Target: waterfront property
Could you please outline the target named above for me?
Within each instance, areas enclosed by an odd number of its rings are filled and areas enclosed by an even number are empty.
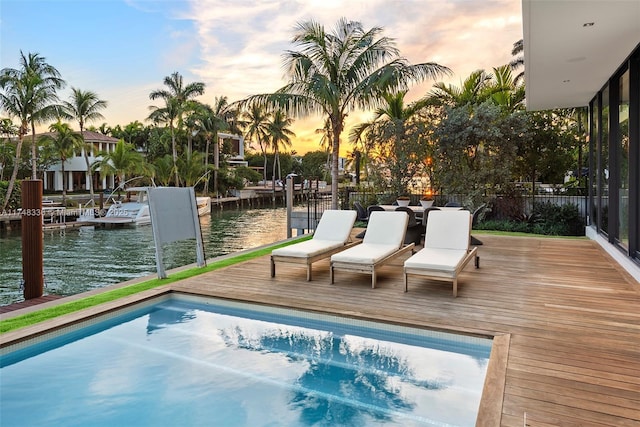
[[[403,291],[402,256],[380,270],[376,289],[371,289],[369,276],[345,272],[339,286],[329,284],[329,260],[318,261],[312,282],[307,282],[304,269],[284,264],[274,279],[270,277],[270,258],[266,256],[177,282],[170,285],[0,336],[2,345],[43,330],[167,292],[180,292],[296,308],[405,325],[496,337],[493,343],[502,349],[501,355],[489,369],[477,426],[523,426],[526,417],[528,425],[638,425],[640,397],[640,315],[636,309],[640,304],[640,285],[594,241],[583,239],[513,237],[482,235],[482,264],[480,269],[467,268],[460,274],[458,298],[451,297],[451,287],[442,282],[416,278],[408,294]],[[2,317],[20,315],[24,309]],[[44,305],[60,304],[55,300]]]
[[[561,108],[589,107],[589,164],[588,171],[589,185],[587,234],[599,242],[615,257],[640,271],[640,1],[619,1],[567,0],[549,1],[523,0],[523,18],[527,109],[534,110]]]
[[[115,184],[115,176],[111,174],[105,177],[101,177],[99,168],[90,175],[87,172],[87,164],[84,156],[85,148],[74,153],[74,155],[65,161],[65,168],[67,191],[89,190],[89,179],[93,180],[93,188],[97,190],[101,189],[114,188]],[[90,165],[100,158],[98,153],[103,152],[109,153],[114,152],[118,139],[97,132],[89,131],[83,131],[84,141],[92,147],[88,154]],[[63,179],[61,163],[57,162],[49,167],[44,173],[43,182],[43,187],[45,191],[63,191]],[[36,139],[42,136],[46,134],[37,134]],[[46,135],[52,135],[50,132]]]

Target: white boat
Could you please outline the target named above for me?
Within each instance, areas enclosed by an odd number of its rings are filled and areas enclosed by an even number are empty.
[[[198,211],[198,215],[201,216],[209,215],[211,212],[211,199],[212,198],[203,196],[201,197],[196,197],[196,203]]]
[[[127,193],[136,192],[137,196],[134,201],[124,201],[116,200],[111,205],[103,217],[90,219],[87,221],[94,224],[113,225],[146,225],[151,223],[150,210],[148,200],[148,195],[146,187],[132,187],[125,190]]]
[[[147,187],[132,187],[125,190],[129,193],[136,192],[137,194],[135,201],[128,201],[124,202],[116,200],[109,208],[104,217],[87,219],[86,221],[94,224],[113,225],[147,225],[151,223],[151,219],[148,198]],[[201,216],[210,214],[211,206],[211,201],[210,197],[197,197],[196,202],[198,210],[198,215]]]

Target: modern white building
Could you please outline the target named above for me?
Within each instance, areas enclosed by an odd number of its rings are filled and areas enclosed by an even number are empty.
[[[84,190],[89,190],[89,179],[93,179],[93,185],[94,191],[115,187],[115,177],[111,175],[105,177],[101,177],[99,169],[91,175],[87,173],[87,167],[84,155],[84,149],[75,153],[74,156],[66,160],[64,165],[65,173],[67,176],[67,191]],[[89,164],[93,164],[95,161],[100,159],[97,153],[104,152],[113,152],[118,141],[118,139],[95,132],[89,131],[83,131],[85,143],[91,144],[93,148],[89,154]],[[43,187],[45,191],[62,191],[63,187],[63,181],[62,166],[61,162],[57,162],[47,169],[44,174],[43,181]],[[45,134],[36,135],[37,138]]]
[[[589,185],[587,234],[598,242],[640,280],[640,0],[522,0],[524,38],[526,95],[527,109],[536,110],[576,107],[589,107]]]

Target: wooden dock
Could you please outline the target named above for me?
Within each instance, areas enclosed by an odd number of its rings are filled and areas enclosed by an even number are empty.
[[[338,271],[334,286],[329,283],[328,261],[314,263],[314,281],[306,282],[306,269],[288,264],[278,264],[275,278],[271,278],[268,256],[197,276],[169,285],[171,290],[311,310],[435,329],[493,336],[505,352],[494,368],[489,371],[478,426],[640,426],[640,284],[623,269],[595,242],[585,239],[564,239],[525,237],[503,237],[482,235],[483,246],[479,246],[480,269],[475,269],[471,262],[460,276],[458,298],[453,298],[451,284],[410,277],[409,292],[405,294],[401,268],[404,257],[380,270],[376,289],[371,289],[369,275]]]

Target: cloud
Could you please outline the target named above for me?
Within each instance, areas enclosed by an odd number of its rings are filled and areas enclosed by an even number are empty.
[[[393,38],[402,55],[412,63],[433,62],[449,67],[455,73],[444,81],[457,85],[473,71],[480,68],[488,69],[510,62],[512,44],[522,37],[521,0],[261,0],[127,0],[123,3],[98,2],[101,13],[88,21],[72,13],[88,13],[74,1],[60,0],[60,7],[46,9],[40,17],[35,10],[29,22],[21,22],[20,28],[29,26],[33,16],[43,21],[62,7],[65,12],[58,17],[59,26],[77,27],[77,31],[88,34],[95,28],[114,28],[116,22],[120,25],[115,32],[100,32],[105,37],[91,36],[91,47],[79,47],[75,40],[59,39],[61,32],[45,33],[38,37],[38,44],[73,86],[95,91],[111,104],[105,115],[110,126],[144,120],[148,114],[149,91],[162,87],[163,78],[176,70],[182,74],[186,82],[200,81],[206,83],[206,94],[201,100],[212,104],[216,96],[227,96],[230,102],[255,94],[272,92],[286,83],[282,64],[284,51],[295,48],[290,42],[296,23],[312,19],[332,30],[341,17],[361,22],[365,28],[382,27],[384,36]],[[295,129],[300,143],[308,141],[311,149],[317,148],[319,137],[314,131],[322,126],[322,117],[296,121]],[[429,81],[416,86],[406,96],[411,101],[424,95],[434,82]],[[351,113],[348,125],[363,117],[367,115]],[[9,2],[13,9],[21,13],[23,8]],[[295,150],[302,152],[310,148],[298,146],[297,140]],[[58,56],[51,53],[56,46],[61,49]],[[68,23],[59,20],[72,15]],[[25,36],[19,40],[23,48]],[[81,29],[85,23],[90,27]]]

